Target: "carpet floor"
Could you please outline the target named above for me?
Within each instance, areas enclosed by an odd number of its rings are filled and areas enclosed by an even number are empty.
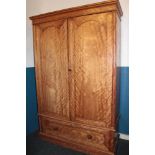
[[[26,137],[26,155],[86,155],[86,154],[79,152],[66,148],[62,147],[58,145],[53,144],[41,139],[41,138],[36,135],[38,134],[31,134]],[[124,140],[120,139],[118,143],[118,148],[117,155],[129,155],[129,141]]]

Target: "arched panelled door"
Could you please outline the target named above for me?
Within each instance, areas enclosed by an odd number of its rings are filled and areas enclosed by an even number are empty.
[[[113,63],[113,46],[111,46],[113,43],[113,13],[103,13],[101,14],[90,15],[79,17],[71,18],[68,20],[69,42],[69,65],[71,73],[70,74],[70,103],[71,117],[74,121],[94,126],[105,127],[111,127],[112,114],[114,114],[112,107],[112,85]]]

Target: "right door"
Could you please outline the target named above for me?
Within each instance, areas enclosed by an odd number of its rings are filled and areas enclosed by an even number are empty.
[[[87,124],[92,126],[107,127],[111,127],[112,117],[113,112],[112,99],[112,88],[113,78],[112,80],[113,72],[113,48],[114,50],[113,42],[114,38],[113,31],[113,13],[104,13],[100,14],[90,15],[78,17],[68,19],[68,26],[69,36],[68,34],[69,41],[69,67],[70,75],[69,73],[70,95],[70,107],[71,119],[77,122]]]

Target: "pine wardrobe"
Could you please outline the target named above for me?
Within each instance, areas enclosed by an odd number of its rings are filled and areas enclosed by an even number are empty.
[[[30,17],[32,21],[33,25],[34,50],[37,93],[38,107],[38,113],[40,129],[39,133],[42,137],[47,139],[54,143],[89,154],[98,155],[114,155],[116,149],[117,137],[116,130],[119,111],[118,105],[119,97],[119,71],[118,66],[120,54],[120,19],[122,15],[122,12],[119,1],[115,0],[107,0],[102,2],[53,12]]]

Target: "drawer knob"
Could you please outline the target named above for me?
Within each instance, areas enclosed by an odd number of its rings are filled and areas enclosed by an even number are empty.
[[[88,140],[89,139],[92,139],[92,135],[87,135]]]
[[[58,130],[58,127],[54,127],[53,130],[56,131]]]

